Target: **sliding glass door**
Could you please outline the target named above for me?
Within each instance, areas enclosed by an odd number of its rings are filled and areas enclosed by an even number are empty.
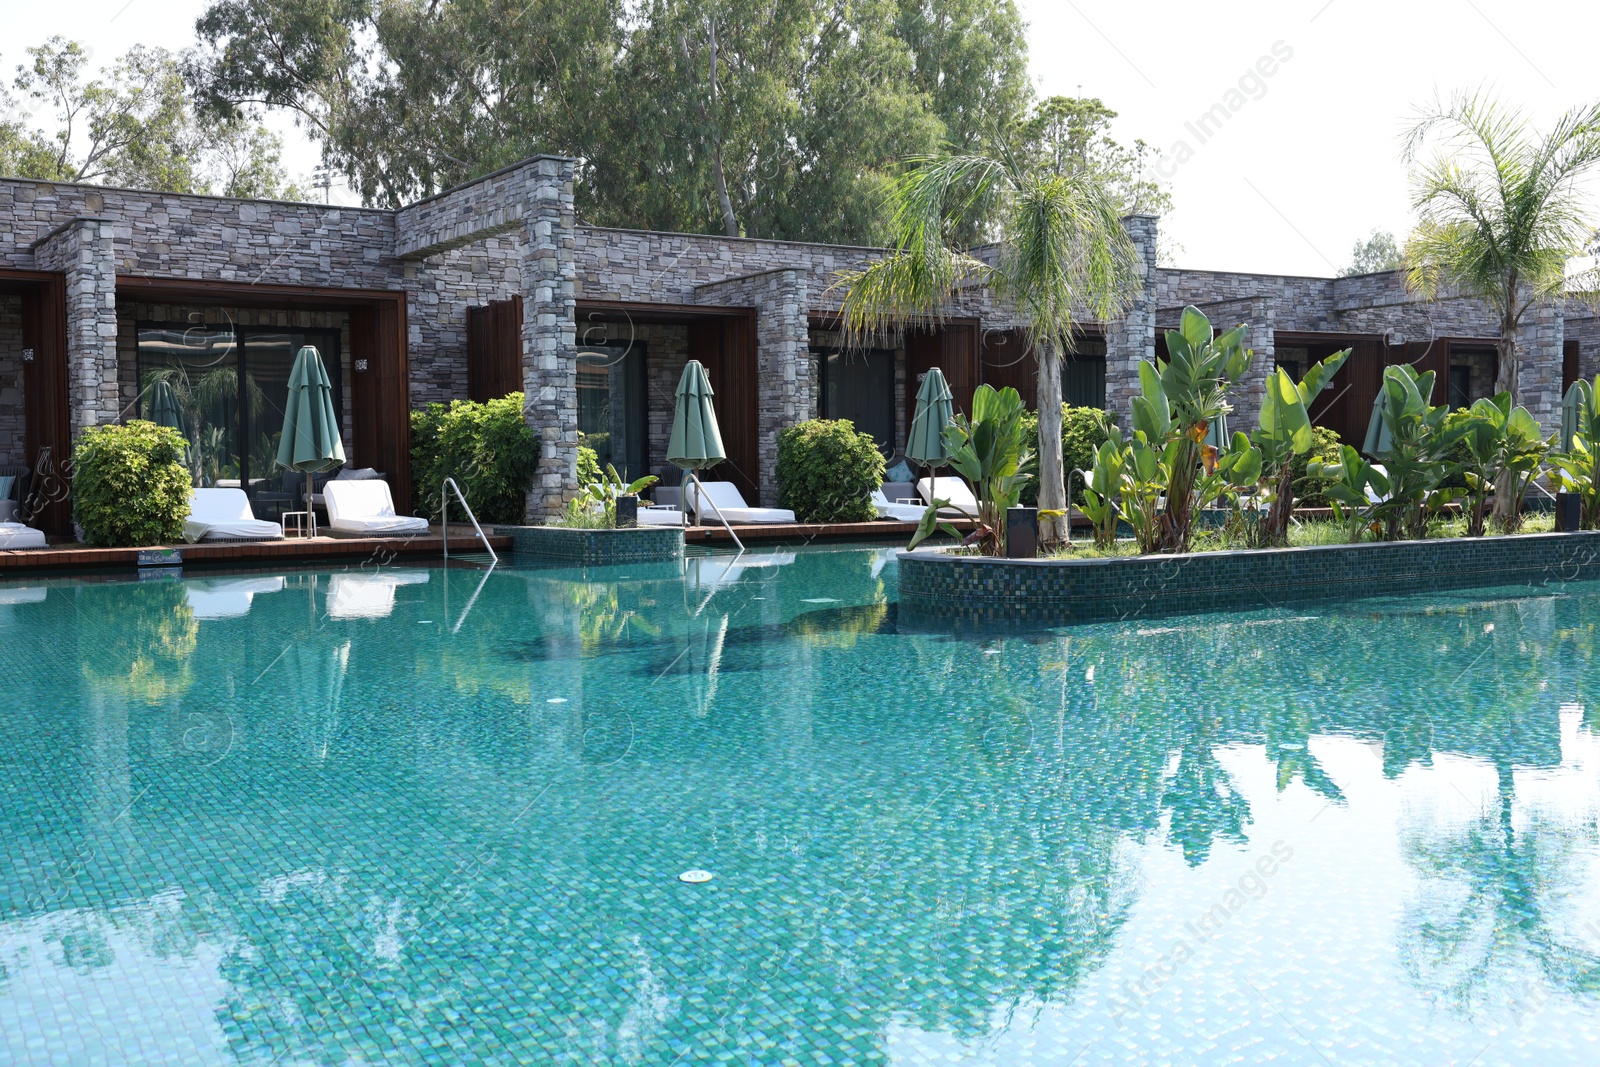
[[[289,375],[300,346],[316,346],[328,367],[335,409],[343,415],[339,331],[330,329],[141,323],[136,326],[138,343],[139,417],[175,426],[189,442],[187,460],[195,486],[243,487],[253,498],[259,491],[280,489],[283,473],[275,461],[287,404]]]

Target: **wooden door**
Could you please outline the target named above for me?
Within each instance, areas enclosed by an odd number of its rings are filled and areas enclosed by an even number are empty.
[[[353,454],[349,458],[348,466],[373,468],[385,474],[398,514],[409,514],[412,497],[410,466],[409,377],[406,344],[405,308],[403,299],[387,300],[350,309],[352,377],[351,409]]]
[[[1037,366],[1035,355],[1022,329],[984,331],[980,346],[980,381],[998,390],[1009,386],[1017,390],[1030,410],[1035,407]]]
[[[765,506],[760,494],[758,380],[752,319],[745,314],[691,320],[688,329],[689,357],[704,364],[713,390],[713,405],[728,460],[705,473],[706,478],[734,482],[744,499],[753,506]]]
[[[1381,383],[1385,362],[1382,343],[1376,339],[1354,339],[1349,344],[1329,343],[1307,345],[1309,362],[1318,362],[1344,347],[1351,347],[1351,355],[1312,405],[1310,413],[1313,423],[1331,429],[1339,435],[1341,442],[1360,448]]]
[[[927,371],[936,366],[940,368],[950,388],[954,412],[970,415],[972,395],[980,379],[978,330],[975,323],[948,323],[939,328],[910,330],[905,334],[906,357],[906,374],[904,404],[906,427],[911,426],[914,415],[917,395]]]
[[[522,298],[518,295],[506,300],[490,301],[487,305],[467,308],[467,351],[468,395],[473,401],[482,402],[503,397],[524,388],[522,361]]]
[[[23,348],[32,350],[33,358],[23,363],[26,461],[32,472],[27,489],[34,511],[22,518],[47,533],[66,534],[71,530],[70,476],[71,442],[67,364],[65,282],[58,278],[27,285],[21,292]],[[48,448],[48,463],[41,462]]]
[[[1443,339],[1423,342],[1410,342],[1404,345],[1389,348],[1389,361],[1391,365],[1402,363],[1410,364],[1419,375],[1432,370],[1435,376],[1429,403],[1436,405],[1447,403],[1450,357],[1450,343]]]

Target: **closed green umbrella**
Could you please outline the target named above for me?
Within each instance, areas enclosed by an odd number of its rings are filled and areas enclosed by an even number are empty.
[[[305,473],[326,471],[342,465],[346,460],[339,433],[339,420],[333,406],[330,379],[318,350],[309,344],[299,350],[289,378],[288,395],[277,461],[281,467]],[[306,483],[306,511],[311,511],[311,480],[308,476]]]
[[[685,366],[676,389],[675,411],[667,451],[667,460],[687,472],[707,469],[727,459],[712,401],[713,391],[703,366],[696,360],[689,360]]]
[[[181,434],[185,432],[182,410],[176,392],[167,380],[157,380],[151,386],[146,404],[147,416],[151,422],[178,430]]]
[[[1562,402],[1561,421],[1560,452],[1571,453],[1573,436],[1581,432],[1587,432],[1585,413],[1594,407],[1594,396],[1592,383],[1580,378],[1567,390]],[[1586,440],[1585,444],[1592,447],[1594,442]]]
[[[1383,410],[1385,402],[1385,392],[1381,386],[1376,397],[1361,451],[1376,460],[1382,460],[1391,448],[1392,442],[1390,431],[1383,417]]]
[[[1231,440],[1228,429],[1226,413],[1219,413],[1210,423],[1203,444],[1209,446],[1215,447],[1219,453],[1226,450],[1230,444]]]
[[[950,457],[942,436],[943,429],[953,418],[952,394],[940,369],[934,366],[928,370],[918,391],[905,452],[907,459],[930,468],[944,465]]]

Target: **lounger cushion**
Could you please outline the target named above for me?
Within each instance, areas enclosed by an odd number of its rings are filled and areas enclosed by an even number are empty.
[[[872,501],[878,517],[907,522],[920,522],[926,509],[924,505],[894,504],[881,488],[872,494]]]
[[[684,514],[679,508],[670,508],[658,507],[656,508],[641,508],[637,514],[637,520],[640,526],[684,526]]]
[[[978,514],[978,503],[971,490],[963,480],[957,477],[940,477],[931,480],[927,478],[920,479],[916,484],[918,493],[926,503],[931,504],[935,498],[945,500],[951,507],[941,509],[941,514],[957,513],[975,518]]]
[[[732,482],[704,482],[691,485],[688,490],[699,522],[717,521],[718,513],[730,523],[796,523],[795,515],[791,510],[772,508],[755,508],[748,505]],[[703,488],[704,504],[696,498]]]
[[[396,516],[388,483],[381,480],[342,480],[334,479],[325,484],[324,491],[331,529],[343,533],[376,536],[426,533],[429,527],[427,519]]]
[[[19,524],[21,523],[0,523],[0,550],[42,548],[46,547],[46,539],[41,531]]]
[[[186,521],[185,538],[203,540],[274,540],[283,538],[282,528],[278,523],[255,519],[247,494],[240,488],[196,488],[191,491],[190,513]]]

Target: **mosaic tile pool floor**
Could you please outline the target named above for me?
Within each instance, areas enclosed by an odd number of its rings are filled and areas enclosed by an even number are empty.
[[[417,568],[0,585],[0,1064],[742,1064],[1594,1064],[1600,1053],[1600,584],[1500,597],[1489,591],[954,639],[899,627],[892,549],[789,550],[593,572]]]

